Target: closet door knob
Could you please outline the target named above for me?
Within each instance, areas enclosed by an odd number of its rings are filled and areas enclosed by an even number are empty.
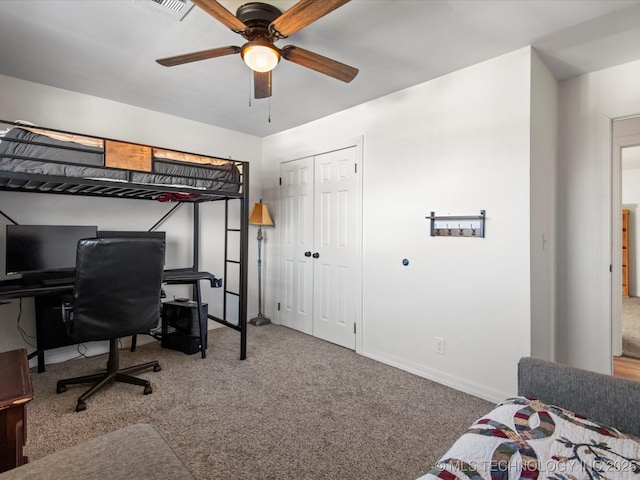
[[[312,253],[314,254],[312,255],[314,259],[320,258],[318,257],[320,256],[318,252],[314,252],[316,253]]]
[[[311,251],[307,251],[304,253],[305,257],[311,257],[312,254]]]

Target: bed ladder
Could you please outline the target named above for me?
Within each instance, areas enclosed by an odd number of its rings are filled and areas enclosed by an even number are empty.
[[[247,209],[247,203],[245,199],[238,199],[226,198],[225,203],[225,226],[223,284],[223,318],[219,319],[209,315],[209,317],[221,324],[239,331],[241,335],[241,347],[240,360],[246,359],[247,301],[247,264],[246,260],[248,249],[247,233],[248,227],[247,221],[241,221],[248,218]],[[240,206],[239,227],[231,227],[229,220],[229,209],[231,200]],[[237,304],[238,324],[227,322],[230,307],[229,301],[233,298]],[[230,258],[229,242],[233,240],[237,245],[239,240],[239,246],[238,258]],[[229,270],[233,268],[237,270],[238,285],[232,285],[228,280]]]

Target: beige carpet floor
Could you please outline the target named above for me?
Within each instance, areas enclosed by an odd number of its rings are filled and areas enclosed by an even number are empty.
[[[152,423],[159,428],[197,478],[233,480],[250,479],[363,479],[372,480],[413,479],[426,472],[472,422],[489,411],[493,404],[358,355],[351,351],[280,326],[249,327],[248,359],[238,360],[239,333],[227,328],[210,331],[207,359],[161,348],[157,342],[139,347],[135,354],[122,349],[121,367],[159,358],[163,371],[140,374],[152,382],[154,393],[145,397],[140,387],[119,384],[111,386],[88,401],[86,412],[74,412],[77,396],[84,391],[84,387],[70,387],[63,395],[54,393],[57,379],[91,373],[102,368],[107,356],[83,358],[48,366],[45,373],[31,373],[36,397],[28,406],[28,431],[27,454],[35,459],[84,440],[138,422]]]
[[[623,297],[622,310],[623,325],[622,326],[622,348],[624,356],[636,358],[640,358],[640,297]]]

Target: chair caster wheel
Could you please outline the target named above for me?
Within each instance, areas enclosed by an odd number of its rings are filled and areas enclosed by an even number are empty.
[[[145,386],[144,391],[144,395],[147,395],[152,393],[153,391],[151,386]]]
[[[162,370],[161,366],[160,365],[156,365],[153,370],[155,371],[153,372],[158,372]]]
[[[76,407],[75,411],[78,412],[86,410],[86,403],[82,402],[78,402],[77,406]]]
[[[57,394],[60,394],[66,392],[67,389],[66,386],[57,386],[56,391]]]

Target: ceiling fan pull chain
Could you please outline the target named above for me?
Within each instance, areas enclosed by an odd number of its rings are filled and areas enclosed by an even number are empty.
[[[248,76],[250,77],[249,99],[249,106],[251,109],[252,105],[252,101],[253,83],[253,75]]]
[[[271,97],[268,97],[268,123],[271,123]]]

